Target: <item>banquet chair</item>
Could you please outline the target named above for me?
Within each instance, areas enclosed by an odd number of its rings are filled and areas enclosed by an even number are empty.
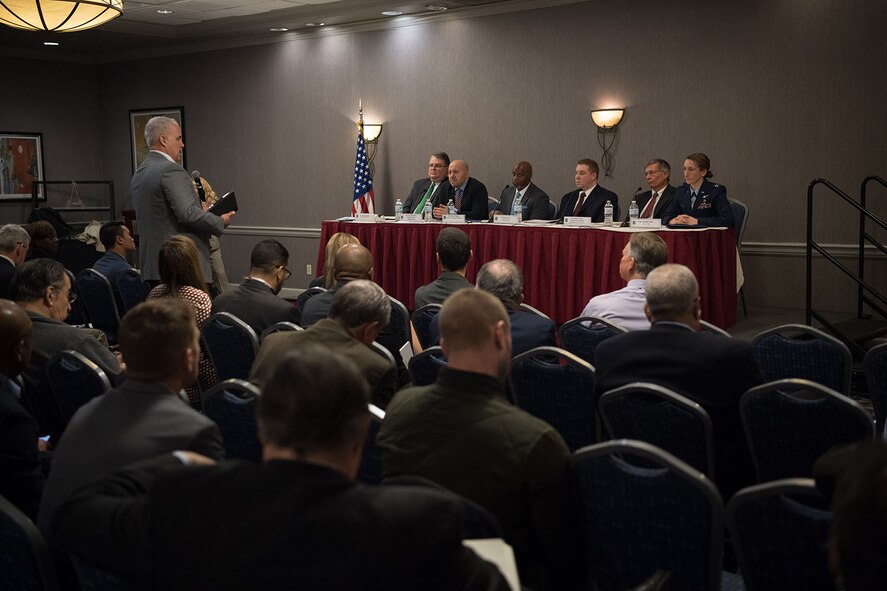
[[[397,360],[401,348],[406,343],[411,341],[410,317],[405,306],[398,300],[389,296],[391,307],[391,314],[388,326],[383,329],[377,337],[377,341],[388,349]]]
[[[550,320],[550,317],[541,311],[534,307],[526,303],[521,303],[520,308],[527,312],[530,312],[542,317]]]
[[[512,358],[509,384],[513,401],[518,407],[546,422],[558,431],[572,452],[595,441],[595,419],[596,409],[594,367],[567,351],[554,347],[538,347]]]
[[[866,381],[870,397],[874,408],[876,427],[876,436],[881,439],[884,435],[885,421],[887,414],[887,342],[869,350],[866,354],[863,362]]]
[[[808,380],[785,379],[775,381],[752,388],[740,397],[739,408],[741,420],[759,483],[793,477],[811,478],[813,463],[825,452],[837,445],[872,439],[874,434],[872,418],[859,404],[829,388]]]
[[[699,323],[700,327],[700,332],[707,332],[720,335],[725,337],[732,338],[732,336],[726,331],[704,320],[699,319]]]
[[[124,314],[138,304],[146,300],[150,290],[147,284],[142,281],[140,272],[134,269],[129,269],[118,274],[115,280],[116,287],[122,304],[123,309],[118,311]]]
[[[235,378],[244,380],[248,378],[250,370],[258,350],[258,339],[253,328],[232,314],[225,312],[218,312],[211,315],[204,323],[201,328],[201,335],[208,354],[216,371],[219,381]]]
[[[561,347],[589,363],[594,364],[594,352],[597,346],[605,339],[628,332],[625,328],[601,318],[590,316],[581,316],[568,321],[559,327],[558,338]]]
[[[761,333],[752,340],[754,356],[763,374],[766,381],[794,378],[811,380],[845,395],[849,393],[850,377],[852,358],[849,348],[841,341],[815,328],[798,324],[786,324]]]
[[[447,366],[447,362],[442,350],[439,346],[434,346],[426,349],[411,358],[409,362],[408,369],[413,386],[423,386],[433,384],[436,380],[439,373],[440,369]]]
[[[120,317],[115,298],[110,282],[104,275],[93,269],[83,269],[77,276],[77,293],[80,300],[92,325],[106,333],[109,342],[115,343],[120,321]]]
[[[774,589],[803,589],[807,591],[832,591],[835,587],[828,565],[827,549],[831,514],[826,508],[827,503],[811,479],[793,478],[773,481],[745,488],[735,494],[727,505],[726,521],[747,591],[766,591]]]
[[[299,305],[299,310],[304,310],[305,304],[310,298],[316,295],[328,291],[324,288],[320,287],[313,287],[305,290],[300,293],[296,298]]]
[[[260,463],[262,456],[261,445],[259,441],[256,417],[256,404],[261,391],[254,385],[240,379],[228,379],[212,387],[204,393],[202,403],[202,412],[219,426],[227,458],[248,460]]]
[[[357,478],[360,482],[373,485],[380,484],[382,480],[382,472],[380,452],[376,444],[376,438],[382,423],[385,417],[385,411],[373,404],[368,404],[368,408],[371,416],[369,427],[364,445],[362,451],[361,459],[358,470]]]
[[[77,410],[92,399],[108,391],[111,387],[110,381],[104,371],[81,353],[71,350],[66,350],[55,355],[47,364],[45,369],[51,392],[58,406],[65,423],[69,422]]]
[[[743,236],[747,225],[748,217],[748,207],[744,202],[731,198],[727,198],[734,218],[734,226],[736,241],[737,252],[741,260]],[[740,286],[739,293],[743,309],[744,316],[747,316],[747,312],[746,303],[744,297],[744,289]]]
[[[636,382],[608,391],[601,396],[598,405],[602,422],[609,439],[631,439],[647,442],[671,454],[706,475],[710,480],[714,481],[714,445],[712,421],[708,414],[699,404],[664,387],[648,383]]]
[[[429,331],[429,327],[432,320],[440,311],[442,305],[432,303],[421,307],[414,311],[412,315],[412,322],[419,341],[422,347],[426,348],[433,345]]]
[[[742,589],[739,576],[721,572],[723,537],[723,507],[719,493],[709,479],[679,459],[647,443],[630,440],[621,440],[602,443],[584,448],[573,454],[571,469],[574,488],[580,509],[580,524],[586,544],[585,560],[589,567],[589,577],[602,589],[628,589],[639,585],[658,569],[670,572],[669,589],[717,590]]]
[[[266,336],[279,332],[301,331],[305,329],[294,323],[285,321],[281,321],[270,326],[263,331],[260,337],[260,342],[265,339]]]
[[[57,591],[59,587],[53,560],[46,543],[37,528],[31,520],[8,500],[0,495],[0,589],[11,591]]]
[[[77,326],[87,325],[89,321],[85,310],[83,306],[82,298],[80,298],[78,293],[78,298],[71,305],[71,309],[65,321],[66,324]],[[65,268],[65,271],[71,283],[71,291],[77,294],[77,283],[75,275],[69,270]]]

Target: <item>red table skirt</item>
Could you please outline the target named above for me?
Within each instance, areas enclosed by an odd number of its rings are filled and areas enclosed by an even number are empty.
[[[485,262],[500,258],[512,259],[524,272],[524,301],[544,312],[559,324],[578,316],[591,297],[620,289],[626,285],[619,275],[621,252],[631,235],[628,231],[550,226],[511,226],[478,223],[457,226],[469,235],[474,255],[467,268],[467,279],[473,282],[477,271]],[[374,261],[374,279],[390,295],[401,301],[410,310],[414,310],[414,289],[436,279],[440,271],[435,257],[437,236],[446,225],[438,223],[361,223],[326,221],[323,225],[316,269],[323,269],[325,243],[336,232],[350,232],[373,253]],[[684,264],[695,273],[699,281],[703,319],[723,328],[731,327],[736,322],[736,250],[733,230],[711,229],[707,230],[658,230],[669,248],[669,261]]]

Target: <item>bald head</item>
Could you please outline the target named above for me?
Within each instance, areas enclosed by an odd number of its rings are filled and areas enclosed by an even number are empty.
[[[531,164],[525,161],[519,161],[514,167],[512,171],[512,184],[516,189],[521,190],[528,186],[531,181],[533,170]]]
[[[482,266],[476,277],[476,287],[490,293],[495,296],[509,309],[516,309],[523,302],[523,279],[521,269],[508,259],[498,259],[488,262]]]
[[[469,178],[469,165],[463,160],[453,160],[448,167],[448,179],[451,186],[455,188],[460,187],[466,183]]]
[[[10,300],[0,299],[0,334],[4,335],[0,343],[0,373],[11,378],[19,374],[30,361],[31,355],[31,345],[32,323],[26,312]]]
[[[686,323],[694,328],[698,329],[699,308],[698,303],[698,283],[692,271],[685,266],[677,264],[665,264],[653,270],[648,274],[645,288],[646,292],[646,302],[645,309],[651,322],[664,321],[674,321]]]
[[[346,244],[338,250],[335,256],[335,277],[337,281],[349,281],[357,279],[372,279],[373,265],[373,260],[372,255],[368,249],[361,245],[357,244]]]
[[[449,366],[455,369],[485,373],[501,378],[507,373],[512,350],[510,326],[508,313],[500,300],[491,294],[478,289],[463,289],[456,292],[446,299],[439,314],[439,324],[441,336],[441,346],[449,360]]]

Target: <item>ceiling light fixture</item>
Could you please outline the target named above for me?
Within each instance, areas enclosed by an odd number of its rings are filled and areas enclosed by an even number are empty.
[[[43,44],[46,46],[59,46],[59,44],[58,42],[46,41]]]
[[[101,25],[121,15],[123,11],[123,0],[3,0],[0,4],[0,23],[15,28],[26,30],[37,30],[59,32],[70,32],[88,29]]]
[[[429,4],[425,6],[426,10],[441,12],[448,10],[448,7],[443,5],[437,4]]]
[[[157,14],[166,15],[170,15],[176,13],[172,10],[168,9],[159,9],[155,11]]]
[[[403,12],[401,11],[393,10],[389,10],[387,11],[383,11],[382,14],[386,16],[399,16],[403,14]]]
[[[308,22],[310,23],[305,23],[305,26],[312,27],[321,27],[325,25],[325,23],[321,22]]]
[[[285,32],[289,31],[289,29],[285,27],[276,27],[268,29],[272,32]]]

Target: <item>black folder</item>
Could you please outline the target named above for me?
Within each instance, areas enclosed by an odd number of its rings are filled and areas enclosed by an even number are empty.
[[[232,190],[217,200],[207,211],[218,216],[234,211],[234,212],[238,211],[238,206],[235,194]]]

